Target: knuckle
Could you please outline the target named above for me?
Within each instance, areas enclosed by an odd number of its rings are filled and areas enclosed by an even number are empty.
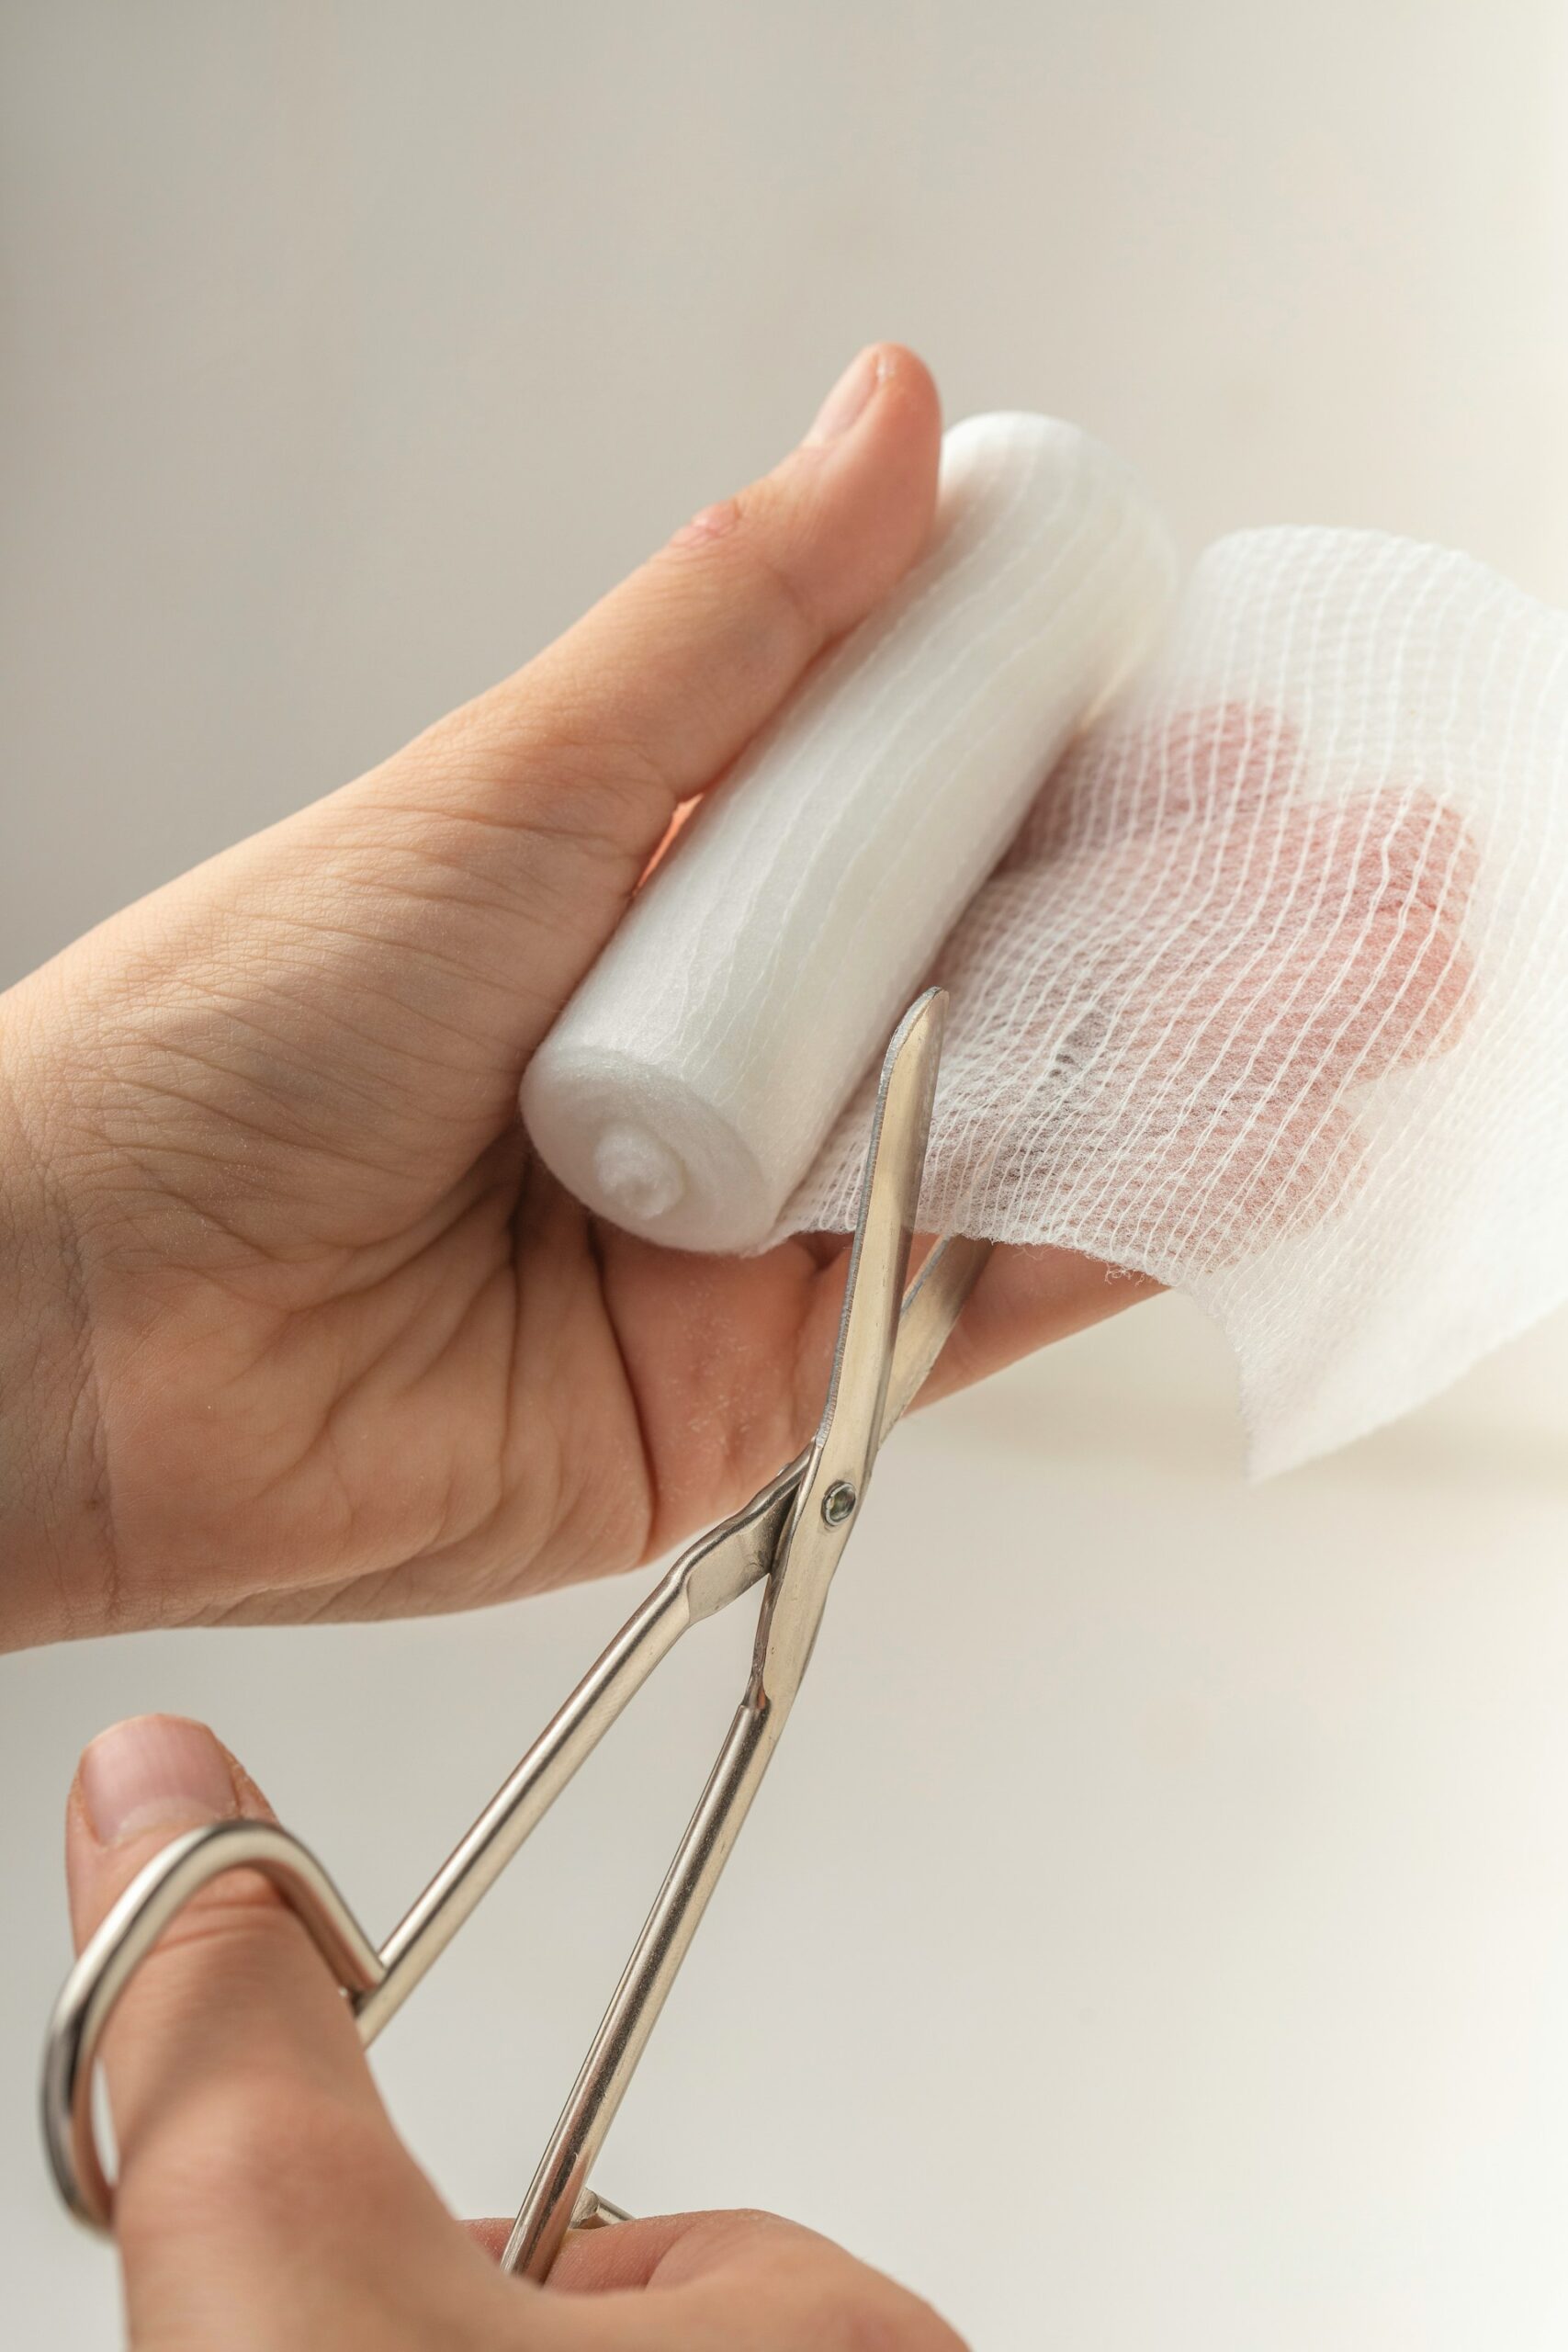
[[[766,484],[760,484],[696,516],[671,541],[671,552],[678,558],[724,568],[728,602],[738,640],[730,658],[749,652],[760,671],[769,674],[800,666],[820,649],[829,633],[829,619],[797,556],[805,542],[784,526]]]
[[[677,551],[688,548],[702,550],[730,537],[739,527],[741,520],[741,501],[733,496],[702,509],[673,534],[669,546]]]

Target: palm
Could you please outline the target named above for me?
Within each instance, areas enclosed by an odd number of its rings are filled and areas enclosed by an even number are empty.
[[[210,1043],[207,997],[172,974],[143,1001],[95,986],[98,1069],[114,1072],[92,1099],[90,1126],[110,1139],[111,1183],[85,1182],[73,1207],[113,1499],[113,1610],[124,1621],[378,1612],[467,1604],[637,1560],[735,1501],[797,1447],[819,1398],[835,1311],[840,1244],[790,1243],[759,1259],[707,1261],[655,1249],[598,1225],[530,1160],[515,1124],[516,1041],[503,1023],[491,1038],[465,982],[441,979],[399,952],[397,996],[373,1028],[362,1012],[382,950],[312,930],[317,1063],[297,1075],[293,1053],[258,1063],[252,1040],[274,1034],[297,985],[288,958],[273,963],[266,997],[226,1011],[220,1046]],[[468,1049],[438,1064],[412,1046],[424,1022],[466,1019]]]
[[[375,1614],[466,1605],[634,1563],[733,1504],[795,1450],[812,1414],[807,1377],[832,1329],[833,1292],[808,1247],[792,1242],[764,1259],[694,1265],[597,1227],[539,1170],[488,1188],[396,1269],[357,1290],[352,1261],[343,1288],[280,1317],[264,1297],[254,1319],[233,1314],[231,1292],[192,1295],[191,1314],[210,1331],[185,1358],[196,1385],[190,1405],[216,1385],[227,1398],[218,1456],[239,1475],[213,1477],[209,1416],[174,1405],[161,1429],[149,1430],[145,1477],[119,1474],[118,1523],[123,1577],[179,1576],[186,1602],[228,1617]]]
[[[841,1291],[845,1243],[807,1236],[750,1259],[703,1259],[643,1243],[592,1219],[529,1156],[515,1122],[516,1037],[502,1019],[490,1035],[470,989],[409,953],[311,929],[312,1061],[270,1046],[299,987],[287,958],[272,962],[266,992],[212,1021],[207,990],[188,982],[176,925],[175,969],[128,997],[85,972],[99,1030],[86,1125],[109,1146],[78,1184],[73,1248],[90,1323],[112,1520],[107,1613],[120,1623],[378,1614],[470,1604],[637,1562],[739,1500],[799,1447],[820,1408]],[[1000,1251],[939,1372],[947,1387],[1110,1309],[1102,1271],[1063,1251]],[[463,1014],[465,1046],[437,1062],[417,1048],[422,1024]],[[377,1024],[364,1019],[372,980],[390,993]]]

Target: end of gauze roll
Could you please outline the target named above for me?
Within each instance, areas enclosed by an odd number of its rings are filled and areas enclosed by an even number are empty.
[[[641,1238],[677,1248],[747,1249],[764,1240],[782,1206],[782,1197],[724,1121],[694,1088],[670,1074],[619,1052],[552,1047],[547,1040],[525,1073],[520,1105],[534,1148],[558,1181],[592,1211]]]
[[[664,1216],[678,1205],[687,1191],[686,1173],[677,1155],[648,1130],[627,1124],[615,1124],[605,1128],[595,1143],[592,1157],[593,1173],[599,1194],[622,1221],[635,1227]]]

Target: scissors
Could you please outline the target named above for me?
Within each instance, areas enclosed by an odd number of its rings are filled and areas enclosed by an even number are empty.
[[[89,1940],[65,1982],[48,2030],[42,2083],[43,2131],[54,2179],[69,2210],[94,2228],[109,2227],[113,2197],[96,2143],[92,2096],[95,2062],[104,2029],[130,1977],[177,1913],[214,1879],[235,1868],[262,1871],[298,1915],[341,1985],[367,2046],[412,1992],[620,1713],[683,1634],[761,1583],[764,1588],[749,1682],[712,1772],[525,2199],[502,2259],[502,2268],[543,2280],[569,2231],[626,2218],[590,2188],[588,2177],[773,1753],[812,1654],[831,1580],[859,1513],[879,1446],[925,1382],[978,1278],[991,1244],[953,1236],[936,1244],[906,1291],[940,1052],[946,997],[935,988],[915,1001],[893,1035],[883,1065],[826,1406],[813,1442],[739,1510],[700,1538],[664,1574],[536,1740],[382,1946],[373,1946],[332,1877],[301,1840],[277,1824],[240,1819],[196,1828],[174,1839],[137,1875]]]

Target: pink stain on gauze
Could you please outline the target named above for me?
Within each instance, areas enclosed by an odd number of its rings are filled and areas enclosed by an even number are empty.
[[[1183,594],[1173,631],[1153,663],[1056,763],[1014,842],[934,959],[952,1001],[924,1211],[932,1227],[1066,1246],[1190,1291],[1222,1322],[1237,1351],[1255,1469],[1284,1467],[1400,1412],[1567,1292],[1568,1071],[1568,622],[1462,558],[1369,534],[1283,530],[1238,535],[1209,550]],[[849,1223],[868,1104],[861,1091],[790,1206],[787,1229]]]

